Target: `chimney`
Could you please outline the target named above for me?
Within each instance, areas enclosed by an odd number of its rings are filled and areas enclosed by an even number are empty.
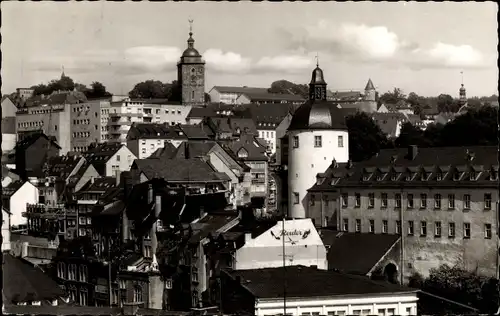
[[[148,184],[148,190],[147,203],[149,204],[153,202],[153,188],[151,184]]]
[[[90,177],[90,183],[93,184],[94,182],[94,177],[92,177],[94,176]]]
[[[162,197],[159,195],[158,194],[155,198],[155,217],[158,218],[161,212],[162,206]]]
[[[410,145],[408,148],[408,159],[413,160],[415,159],[418,153],[418,149],[417,145]]]
[[[333,168],[337,168],[338,166],[338,165],[335,158],[333,158],[332,163]]]
[[[352,160],[349,159],[347,163],[347,168],[349,169],[353,167],[353,165]]]
[[[120,170],[116,170],[115,175],[116,183],[116,187],[119,187],[120,181]]]
[[[184,153],[185,159],[190,159],[189,143],[187,142],[188,141],[184,142]]]

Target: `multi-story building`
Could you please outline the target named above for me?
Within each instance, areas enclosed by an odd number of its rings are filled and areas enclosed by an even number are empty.
[[[127,142],[127,136],[132,124],[151,123],[171,125],[184,124],[188,115],[191,110],[191,105],[172,104],[166,100],[153,100],[131,99],[126,99],[121,101],[111,102],[109,113],[109,138],[111,141],[125,143]]]
[[[90,149],[83,153],[84,158],[95,167],[95,168],[100,175],[110,177],[117,176],[124,171],[129,171],[133,161],[137,158],[130,150],[127,146],[119,143],[104,143],[92,145]]]
[[[457,265],[469,270],[492,276],[498,276],[498,164],[496,147],[468,147],[419,148],[411,145],[408,150],[402,149],[383,150],[373,158],[357,164],[335,162],[322,173],[318,173],[316,183],[309,190],[307,208],[308,216],[315,219],[317,224],[326,223],[337,226],[345,231],[380,234],[401,234],[403,256],[397,271],[406,278],[416,272],[426,275],[431,268],[437,268],[440,264]]]
[[[214,86],[209,92],[211,102],[229,104],[274,104],[289,103],[299,105],[305,101],[303,97],[292,94],[277,94],[268,92],[268,88],[242,87]]]
[[[32,97],[34,93],[34,89],[32,88],[17,88],[16,91],[16,96],[21,99],[24,100],[26,100]]]
[[[110,103],[109,99],[92,100],[84,103],[74,104],[70,106],[71,134],[71,150],[77,152],[83,152],[89,149],[90,145],[93,143],[101,143],[109,140],[109,127],[108,123],[109,117]]]
[[[15,227],[24,228],[28,221],[23,217],[23,213],[25,213],[27,208],[27,204],[38,203],[39,195],[39,189],[28,181],[19,180],[11,183],[6,187],[2,188],[2,207],[10,213],[10,221],[11,227]]]
[[[138,159],[144,159],[149,157],[156,151],[161,148],[164,148],[166,142],[171,143],[176,147],[183,141],[188,139],[187,138],[178,126],[170,126],[165,124],[149,123],[134,123],[128,133],[127,138],[127,147],[136,155]]]

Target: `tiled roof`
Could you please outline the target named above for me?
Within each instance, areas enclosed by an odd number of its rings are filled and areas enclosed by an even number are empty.
[[[32,266],[24,260],[16,258],[9,254],[4,254],[3,257],[3,294],[9,303],[35,301],[55,300],[66,294],[64,292],[57,283],[39,269]]]
[[[1,125],[1,130],[2,134],[16,134],[16,117],[4,117],[6,118],[2,118]]]
[[[213,108],[205,107],[192,107],[188,115],[187,114],[187,118],[203,118],[207,117],[214,116],[216,115],[215,110],[211,109]]]
[[[180,104],[177,102],[178,103],[170,101],[168,101],[168,99],[155,98],[153,99],[131,99],[130,102],[142,102],[146,104]]]
[[[83,157],[95,167],[99,174],[103,175],[105,172],[105,166],[106,162],[116,154],[124,145],[120,143],[101,143],[83,153]]]
[[[144,173],[148,179],[152,179],[156,177],[162,178],[166,181],[181,182],[220,182],[230,180],[226,174],[217,172],[205,162],[201,159],[197,158],[184,159],[172,158],[174,159],[156,158],[152,158],[148,159],[137,159],[134,163],[138,170]]]
[[[301,102],[306,100],[301,96],[300,95],[288,94],[269,93],[267,92],[263,93],[257,92],[258,93],[250,92],[244,92],[243,95],[247,96],[250,100],[255,102],[258,101],[292,101]]]
[[[289,297],[299,298],[304,297],[325,297],[351,295],[383,294],[416,292],[416,290],[384,282],[373,281],[366,277],[346,274],[333,271],[321,270],[312,267],[298,266],[286,266],[286,275],[282,268],[273,268],[249,270],[225,271],[235,280],[239,277],[242,285],[256,297],[261,299],[268,298],[274,299],[283,297],[283,287],[285,275],[287,284],[286,295]]]
[[[52,105],[71,104],[84,103],[88,101],[84,93],[77,91],[66,91],[64,92],[55,92],[50,95],[45,97],[41,96],[35,96],[25,101],[27,107],[44,105]]]
[[[170,158],[174,155],[177,150],[177,148],[169,142],[165,142],[164,146],[163,148],[159,148],[152,154],[151,154],[149,158],[159,158],[161,157]]]
[[[343,102],[349,102],[358,101],[362,99],[363,95],[360,91],[334,91],[330,93],[332,94],[328,94],[327,97],[336,101]]]
[[[150,123],[133,123],[127,135],[127,140],[144,139],[169,139],[178,135],[175,132],[175,128],[164,124]]]
[[[94,180],[90,180],[75,194],[78,194],[86,192],[100,192],[104,193],[105,192],[110,188],[115,188],[116,186],[116,178],[112,177],[103,177],[101,178],[95,178]]]
[[[300,106],[288,103],[284,104],[279,104],[271,104],[273,105],[265,104],[262,105],[258,104],[254,104],[242,105],[249,110],[251,114],[257,129],[275,129],[281,122],[289,113],[292,113]]]
[[[346,114],[343,109],[338,108],[335,103],[327,101],[317,101],[311,100],[301,105],[294,113],[293,117],[287,130],[307,130],[330,129],[345,130],[347,129],[345,119]]]
[[[421,186],[425,187],[431,186],[473,187],[477,186],[496,187],[498,173],[497,146],[444,147],[430,148],[419,148],[411,145],[409,148],[383,149],[375,156],[368,160],[354,164],[350,167],[346,164],[331,165],[310,190],[315,191],[335,190],[345,186],[351,187],[376,186],[398,187],[402,185],[410,187]],[[412,149],[415,155],[413,159],[411,155]],[[477,178],[471,180],[471,174]]]
[[[199,125],[177,125],[176,128],[183,132],[183,133],[189,140],[200,139],[206,140],[210,139],[209,135],[211,131],[208,129],[202,124],[197,124]]]
[[[15,150],[23,150],[29,147],[34,143],[41,137],[43,137],[46,139],[51,141],[52,145],[52,146],[56,146],[59,150],[60,149],[62,148],[57,144],[56,139],[54,136],[48,136],[43,133],[44,132],[38,131],[36,132],[26,133],[22,140],[18,141],[16,144]]]
[[[186,153],[189,157],[193,158],[197,157],[198,158],[206,156],[210,151],[217,143],[214,141],[187,141],[189,142],[184,142],[177,148],[175,152],[170,158],[186,158]]]
[[[205,215],[205,216],[196,222],[191,224],[193,234],[189,241],[192,243],[196,243],[202,240],[207,237],[210,233],[214,233],[228,224],[238,218],[238,213],[234,212],[219,212]]]
[[[48,165],[48,176],[55,176],[60,177],[65,180],[69,175],[76,167],[82,158],[81,156],[56,156],[49,158],[47,163]]]
[[[368,234],[341,232],[326,229],[320,230],[320,235],[324,243],[328,250],[328,265],[330,270],[338,270],[347,273],[366,275],[395,244],[401,238],[397,235],[381,234]]]
[[[250,134],[258,135],[256,127],[253,120],[249,118],[229,117],[210,117],[207,121],[209,127],[213,129],[215,133],[228,133],[237,134],[238,131],[243,132]]]
[[[9,306],[5,306],[5,310],[7,314],[30,315],[100,315],[123,316],[178,316],[191,315],[190,313],[177,311],[167,311],[159,309],[138,308],[137,310],[131,308],[128,311],[126,308],[112,307],[77,306],[68,305],[60,306],[62,305],[54,306],[33,306],[27,305],[23,306],[11,305]]]
[[[3,188],[2,189],[2,196],[5,197],[9,197],[11,196],[24,185],[25,181],[19,180],[9,183],[9,185]]]
[[[234,154],[239,159],[250,161],[255,160],[263,160],[267,161],[268,159],[266,152],[266,148],[260,144],[258,142],[255,136],[247,134],[243,134],[236,140],[232,141],[227,144],[227,148],[229,148]],[[246,157],[239,155],[241,150],[246,151]]]
[[[234,93],[238,94],[249,93],[268,93],[268,88],[264,88],[244,87],[239,87],[219,86],[215,86],[211,89],[216,89],[218,92],[223,93]]]

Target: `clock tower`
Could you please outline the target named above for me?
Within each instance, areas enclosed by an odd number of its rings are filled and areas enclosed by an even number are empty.
[[[310,83],[309,86],[309,99],[312,101],[325,101],[327,100],[326,93],[327,88],[326,90],[327,83],[325,82],[323,72],[321,68],[319,68],[319,64],[317,61],[317,67],[313,70],[312,74],[312,78]]]
[[[178,82],[180,86],[182,94],[181,101],[183,105],[204,105],[205,101],[205,62],[199,52],[194,47],[194,42],[192,28],[192,24],[193,20],[189,20],[190,24],[190,29],[187,49],[183,53],[177,65],[178,69]]]

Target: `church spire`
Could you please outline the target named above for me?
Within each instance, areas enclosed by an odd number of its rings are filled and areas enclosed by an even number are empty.
[[[192,29],[193,24],[194,20],[193,19],[189,19],[188,21],[190,25],[190,27],[189,38],[187,42],[188,42],[188,48],[194,48],[194,39],[192,37],[193,34]]]
[[[319,58],[317,53],[316,56],[316,62],[317,66],[313,71],[311,81],[309,85],[309,99],[312,101],[326,101],[326,88],[327,84],[324,79],[323,70],[319,66]]]

